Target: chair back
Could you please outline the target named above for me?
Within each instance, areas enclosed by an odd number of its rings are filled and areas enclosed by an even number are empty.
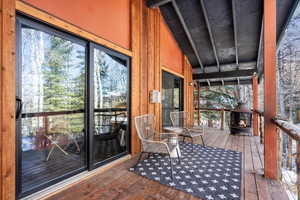
[[[135,117],[135,124],[138,135],[138,136],[142,141],[145,140],[153,140],[155,135],[155,119],[154,115],[150,114],[148,114],[144,115]]]
[[[189,116],[188,112],[182,111],[175,111],[177,112],[172,112],[170,113],[170,117],[172,125],[172,126],[176,127],[187,128],[189,124]]]

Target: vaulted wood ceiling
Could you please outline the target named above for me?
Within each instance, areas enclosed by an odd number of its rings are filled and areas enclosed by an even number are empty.
[[[261,77],[263,70],[262,52],[263,48],[262,40],[263,0],[147,0],[148,7],[159,7],[160,11],[179,46],[184,53],[188,58],[193,68],[193,78],[202,86],[245,84],[251,84],[251,78],[255,72]],[[298,4],[298,0],[277,0],[277,40],[280,41],[291,15]]]

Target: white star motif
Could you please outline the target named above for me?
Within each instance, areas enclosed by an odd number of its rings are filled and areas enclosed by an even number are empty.
[[[186,183],[184,182],[180,182],[181,185],[186,185]]]
[[[231,186],[233,189],[239,189],[239,187],[235,185]]]
[[[177,185],[173,182],[169,183],[170,186],[174,186]]]
[[[198,188],[198,189],[200,192],[204,192],[205,190],[202,188]]]
[[[219,198],[222,199],[227,199],[225,198],[227,197],[222,194],[217,196],[221,197]]]
[[[206,195],[207,200],[214,200],[214,198],[210,195]]]
[[[234,198],[238,198],[238,197],[235,193],[231,193],[233,194],[229,194]]]
[[[226,190],[229,189],[225,186],[224,186],[219,187],[223,190]]]
[[[192,193],[194,191],[190,188],[186,189],[186,191]]]
[[[208,188],[212,191],[216,191],[216,188],[214,187],[210,187]]]

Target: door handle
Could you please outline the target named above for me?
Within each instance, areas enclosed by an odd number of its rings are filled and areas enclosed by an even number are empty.
[[[22,112],[23,103],[22,105],[22,99],[17,96],[16,99],[16,119],[19,119],[20,116]]]

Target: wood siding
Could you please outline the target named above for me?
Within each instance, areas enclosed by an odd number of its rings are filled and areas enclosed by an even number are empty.
[[[183,55],[180,49],[177,44],[177,43],[169,29],[164,21],[163,17],[161,17],[159,27],[160,25],[160,39],[161,43],[160,44],[160,48],[161,66],[179,74],[183,75],[184,74],[183,63]]]
[[[156,118],[156,129],[160,131],[162,130],[162,120],[161,116],[162,112],[162,108],[160,103],[150,103],[149,99],[151,90],[158,90],[162,92],[162,70],[167,71],[183,78],[184,80],[184,110],[190,112],[193,119],[193,86],[188,85],[192,80],[192,68],[187,59],[179,49],[174,39],[168,30],[158,9],[150,9],[146,7],[145,2],[140,5],[141,1],[137,0],[132,0],[132,29],[133,33],[132,44],[133,49],[132,78],[133,83],[132,92],[132,130],[131,134],[132,152],[134,154],[138,153],[140,149],[139,141],[136,134],[134,122],[134,117],[140,114],[154,114]]]
[[[127,49],[130,49],[130,0],[83,0],[85,1],[77,0],[25,0],[23,1],[50,14],[66,21],[85,30]]]

